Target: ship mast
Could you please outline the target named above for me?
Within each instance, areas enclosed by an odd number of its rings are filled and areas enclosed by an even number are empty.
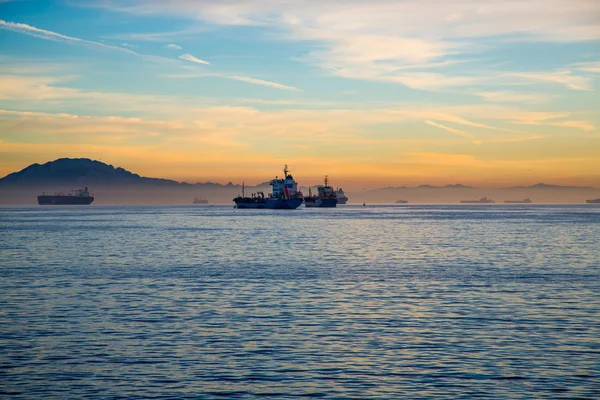
[[[328,175],[325,175],[325,179],[324,181],[326,188],[328,185]]]
[[[242,187],[242,197],[245,197],[245,182],[243,182]]]
[[[288,171],[288,166],[286,163],[284,166],[284,178],[287,178],[289,170]]]

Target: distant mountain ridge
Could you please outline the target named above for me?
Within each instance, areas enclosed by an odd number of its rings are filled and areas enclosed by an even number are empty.
[[[210,182],[191,184],[168,179],[144,177],[119,167],[86,158],[61,158],[41,164],[33,164],[17,172],[12,173],[0,179],[0,185],[9,185],[22,186],[37,185],[41,183],[47,184],[96,185],[142,185],[146,184],[179,187],[218,188],[241,188],[242,184],[234,184],[230,182],[224,185]],[[421,185],[414,187],[389,187],[370,190],[370,192],[381,191],[431,189],[477,189],[473,187],[461,184],[449,184],[444,186],[426,185]],[[591,187],[562,186],[539,183],[529,186],[521,186],[509,187],[503,189],[595,189]],[[254,186],[245,186],[249,189],[268,186],[268,182],[264,182]]]
[[[86,158],[62,158],[42,164],[33,164],[20,171],[12,173],[0,179],[0,184],[11,185],[34,185],[43,183],[100,185],[98,184],[111,185],[130,184],[128,185],[145,184],[172,186],[194,186],[187,183],[168,179],[144,177],[119,167]],[[242,186],[230,182],[225,185],[217,183],[208,182],[194,184],[209,187],[224,187],[233,188]]]
[[[580,186],[568,186],[554,185],[550,185],[542,183],[538,183],[530,186],[517,186],[509,188],[511,189],[595,189],[594,187],[584,186],[586,187]]]
[[[75,183],[113,183],[145,183],[173,185],[179,183],[173,180],[142,177],[138,175],[119,167],[116,168],[102,162],[84,158],[73,159],[67,158],[62,158],[42,164],[33,164],[20,171],[12,173],[1,179],[0,183],[25,185],[30,184],[36,184],[40,182]]]

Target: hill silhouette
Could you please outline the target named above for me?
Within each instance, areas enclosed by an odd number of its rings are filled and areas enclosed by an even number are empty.
[[[125,169],[86,158],[62,158],[42,164],[33,164],[17,172],[11,173],[0,180],[0,204],[33,204],[36,200],[36,196],[43,192],[52,193],[59,191],[67,191],[87,186],[98,196],[94,204],[191,204],[194,197],[207,199],[211,204],[230,204],[233,197],[241,194],[241,184],[228,183],[224,184],[209,182],[193,184],[160,178],[144,177]],[[411,203],[457,203],[461,200],[483,197],[489,197],[498,201],[530,198],[536,203],[580,203],[590,198],[597,198],[600,194],[600,189],[584,187],[564,186],[540,183],[532,185],[502,188],[479,188],[458,184],[451,184],[443,186],[423,185],[412,187],[390,187],[352,192],[346,192],[352,203],[394,203],[399,199],[407,200]],[[269,191],[268,181],[254,186],[246,186],[246,193],[257,191]],[[301,186],[306,192],[308,186]]]
[[[88,185],[99,184],[150,184],[173,185],[180,185],[180,183],[172,180],[156,178],[150,178],[144,177],[121,168],[106,164],[102,162],[84,158],[70,159],[72,158],[62,158],[42,164],[33,164],[20,171],[10,174],[0,180],[0,184],[27,185],[45,183],[43,184],[53,183],[60,184],[64,183],[71,184],[84,184]]]

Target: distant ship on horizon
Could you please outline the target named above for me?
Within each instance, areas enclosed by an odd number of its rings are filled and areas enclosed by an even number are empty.
[[[600,198],[596,199],[594,199],[586,200],[586,203],[591,204],[600,204]]]
[[[304,201],[302,192],[298,190],[297,183],[289,173],[288,166],[284,166],[284,176],[281,180],[277,177],[269,182],[272,187],[272,193],[265,197],[264,192],[253,193],[250,197],[245,197],[245,184],[242,185],[242,195],[233,199],[236,205],[236,208],[243,209],[249,208],[254,209],[297,209]]]
[[[325,176],[324,185],[319,185],[317,188],[318,192],[317,195],[312,195],[311,189],[309,186],[309,195],[306,197],[304,197],[304,202],[306,207],[332,208],[336,206],[338,202],[337,197],[336,191],[330,186],[329,187],[328,176]]]
[[[394,203],[399,204],[405,204],[409,202],[406,200],[398,200]]]
[[[94,201],[94,197],[90,195],[89,191],[87,187],[72,191],[68,194],[56,193],[53,195],[45,195],[45,193],[37,197],[39,205],[89,205]]]
[[[511,204],[529,204],[533,202],[528,198],[527,198],[523,200],[505,200],[504,203]]]
[[[338,204],[346,204],[348,200],[348,198],[345,194],[342,188],[338,188],[335,192]]]
[[[197,198],[199,197],[195,197],[193,201],[193,204],[208,204],[208,200],[202,199]]]
[[[461,203],[468,204],[490,204],[495,203],[495,201],[486,197],[483,197],[479,199],[467,200],[461,200]]]

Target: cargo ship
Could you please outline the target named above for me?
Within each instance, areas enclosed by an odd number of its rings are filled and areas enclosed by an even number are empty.
[[[280,179],[277,177],[269,182],[272,187],[272,193],[265,197],[263,192],[252,193],[248,198],[245,194],[245,184],[242,185],[242,195],[233,199],[236,208],[243,209],[249,208],[254,209],[296,209],[304,202],[302,192],[298,190],[297,183],[289,173],[288,166],[284,166],[284,177]]]
[[[193,204],[208,204],[208,201],[204,199],[200,199],[197,197],[195,197],[193,201]]]
[[[600,198],[596,199],[586,200],[586,203],[591,204],[600,204]]]
[[[461,203],[468,204],[490,204],[495,203],[495,201],[486,197],[483,197],[479,199],[467,200],[461,200]]]
[[[348,200],[348,198],[345,194],[342,188],[338,188],[335,192],[337,200],[337,204],[346,204]]]
[[[38,197],[38,205],[89,205],[94,201],[94,197],[90,195],[87,187],[84,188],[72,191],[68,194],[55,193],[54,195],[46,195],[44,193]]]
[[[527,198],[523,200],[505,200],[504,203],[509,204],[529,204],[533,202],[528,198]]]
[[[324,207],[331,208],[336,207],[338,202],[336,192],[328,183],[328,176],[325,176],[324,185],[319,185],[317,188],[318,192],[317,195],[312,195],[311,189],[309,186],[309,196],[304,197],[305,207]]]
[[[409,202],[406,200],[398,200],[397,199],[396,204],[405,204]]]

